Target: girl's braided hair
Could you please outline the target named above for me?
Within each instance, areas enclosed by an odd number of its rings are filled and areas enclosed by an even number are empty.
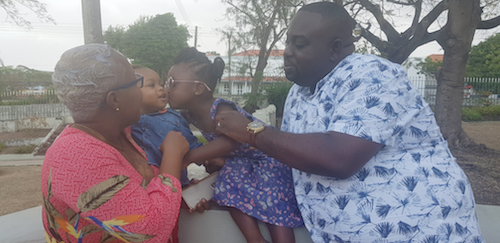
[[[225,64],[222,58],[216,57],[212,63],[204,53],[200,52],[194,47],[190,47],[182,50],[181,51],[174,61],[174,65],[184,63],[189,64],[190,66],[201,81],[205,82],[211,89],[213,93],[216,85],[220,80],[222,76],[224,70]]]

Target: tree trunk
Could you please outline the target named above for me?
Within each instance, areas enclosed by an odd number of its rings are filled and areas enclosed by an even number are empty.
[[[461,112],[462,106],[465,69],[474,34],[481,17],[480,0],[450,0],[448,15],[448,21],[437,40],[444,50],[443,66],[438,75],[438,83],[436,99],[435,114],[437,122],[445,139],[446,139],[451,147],[456,147],[469,145],[474,143],[467,135],[462,128],[461,123]]]
[[[261,51],[259,55],[259,56],[256,68],[252,79],[252,82],[251,87],[252,85],[251,93],[257,93],[261,82],[263,78],[264,70],[267,65],[267,59],[262,51]]]

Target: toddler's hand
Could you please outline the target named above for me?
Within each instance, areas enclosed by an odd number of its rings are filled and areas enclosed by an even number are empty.
[[[185,138],[182,134],[182,133],[175,131],[170,131],[165,138],[160,146],[160,151],[164,154],[174,153],[183,156],[189,151],[189,144]]]

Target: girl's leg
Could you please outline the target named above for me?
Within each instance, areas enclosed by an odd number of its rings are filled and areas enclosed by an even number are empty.
[[[237,209],[232,207],[228,207],[228,210],[234,221],[237,225],[248,243],[265,243],[266,241],[261,234],[259,228],[258,229],[257,219],[254,218],[244,213]]]
[[[295,242],[295,240],[293,228],[289,228],[287,227],[274,225],[270,224],[266,224],[269,230],[271,237],[273,243],[290,243]]]

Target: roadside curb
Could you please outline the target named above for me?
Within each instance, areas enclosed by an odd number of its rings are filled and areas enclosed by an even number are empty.
[[[0,155],[0,166],[25,166],[38,165],[42,165],[45,156],[35,156],[31,154],[6,154],[4,155]]]

